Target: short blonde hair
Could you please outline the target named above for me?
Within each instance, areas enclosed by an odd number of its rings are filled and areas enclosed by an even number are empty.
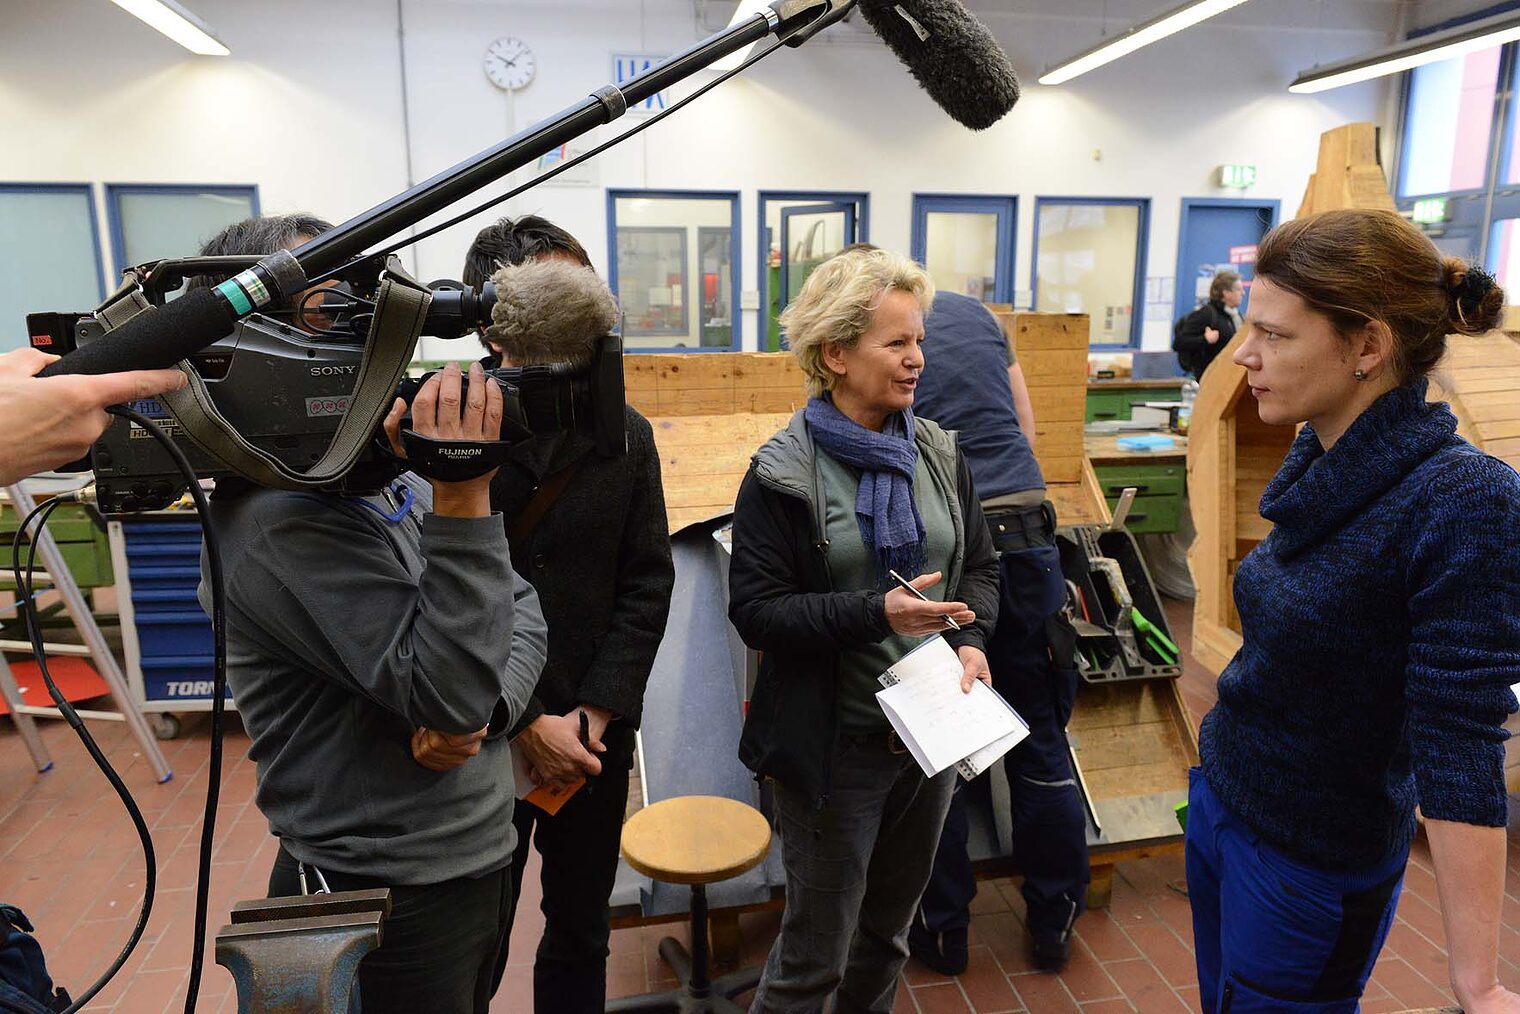
[[[872,315],[888,290],[900,290],[914,296],[921,310],[927,314],[933,302],[936,287],[923,268],[908,258],[884,249],[849,249],[823,263],[810,274],[797,297],[789,303],[778,319],[787,344],[806,376],[809,396],[819,396],[833,389],[838,377],[824,364],[823,349],[829,343],[852,349],[869,326]]]

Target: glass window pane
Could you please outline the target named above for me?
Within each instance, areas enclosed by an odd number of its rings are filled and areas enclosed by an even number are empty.
[[[623,316],[623,335],[626,348],[729,348],[733,345],[732,224],[733,200],[726,198],[618,197],[614,200],[612,226],[615,237],[617,295]]]
[[[926,214],[925,241],[925,267],[938,288],[971,296],[983,302],[993,302],[997,270],[998,214],[989,212],[930,212]]]
[[[1141,208],[1134,204],[1041,204],[1037,217],[1038,246],[1035,309],[1042,312],[1085,313],[1090,316],[1090,343],[1128,345],[1131,340]]]
[[[807,276],[817,265],[858,239],[858,226],[862,213],[860,201],[827,194],[790,199],[768,198],[763,202],[766,251],[762,287],[766,300],[763,350],[777,351],[781,349],[778,317],[788,301],[796,295]],[[784,246],[787,257],[787,293],[782,292],[781,280]],[[791,209],[817,208],[821,205],[834,205],[834,210],[803,213]],[[848,206],[848,210],[838,210],[842,204]]]
[[[92,198],[86,188],[73,191],[0,190],[0,351],[10,351],[28,344],[24,316],[31,312],[58,311],[86,312],[94,309],[104,297],[97,260],[97,246]]]
[[[1483,188],[1485,184],[1501,48],[1495,47],[1423,66],[1412,70],[1403,145],[1401,196]]]
[[[219,190],[194,188],[141,190],[111,188],[120,230],[118,242],[126,267],[161,258],[196,255],[204,243],[227,226],[254,215],[254,198],[247,188]]]
[[[1496,219],[1491,230],[1488,256],[1489,266],[1499,285],[1509,292],[1518,291],[1513,287],[1520,286],[1520,219]]]

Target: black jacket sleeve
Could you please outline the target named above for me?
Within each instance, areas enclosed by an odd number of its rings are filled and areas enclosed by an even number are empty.
[[[808,591],[805,554],[815,553],[810,532],[796,528],[807,523],[787,510],[787,497],[766,490],[751,469],[740,486],[733,521],[733,551],[730,569],[730,619],[746,645],[759,651],[836,651],[842,647],[879,642],[892,632],[885,615],[884,595],[878,591]]]
[[[632,462],[633,478],[616,565],[614,604],[609,626],[593,662],[580,683],[578,694],[581,703],[602,707],[638,727],[645,688],[666,627],[674,581],[674,573],[659,459],[649,422],[639,419],[642,425],[636,434],[638,457]]]
[[[957,588],[952,590],[953,600],[965,602],[976,615],[975,623],[958,631],[945,631],[945,640],[953,647],[972,646],[984,651],[996,624],[1000,597],[1000,569],[989,529],[973,484],[969,468],[963,453],[957,447],[957,486],[963,515],[964,545],[962,574]]]

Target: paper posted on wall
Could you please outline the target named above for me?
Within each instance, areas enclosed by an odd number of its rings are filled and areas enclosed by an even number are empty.
[[[896,733],[930,778],[953,765],[967,781],[975,777],[1030,734],[1026,723],[1002,697],[979,680],[968,694],[961,691],[962,664],[956,653],[940,635],[927,639],[878,677],[884,688],[875,695]]]

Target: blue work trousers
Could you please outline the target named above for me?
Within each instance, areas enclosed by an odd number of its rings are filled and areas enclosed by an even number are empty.
[[[1264,841],[1225,807],[1198,768],[1191,770],[1186,839],[1186,865],[1203,1014],[1253,1014],[1270,1011],[1327,1014],[1357,1011],[1362,993],[1393,921],[1407,861],[1407,851],[1377,868],[1344,873],[1321,870],[1292,859]]]
[[[1072,770],[1065,732],[1077,692],[1075,671],[1052,660],[1046,621],[1059,611],[1066,595],[1057,548],[1050,545],[1000,553],[1001,585],[998,623],[986,649],[994,687],[1029,725],[1031,735],[1003,757],[1011,797],[1013,857],[1024,878],[1022,887],[1030,932],[1057,935],[1066,933],[1083,908],[1089,875],[1085,812]],[[938,934],[969,926],[969,903],[977,892],[972,864],[967,852],[967,797],[986,786],[958,783],[918,917],[925,930]]]

